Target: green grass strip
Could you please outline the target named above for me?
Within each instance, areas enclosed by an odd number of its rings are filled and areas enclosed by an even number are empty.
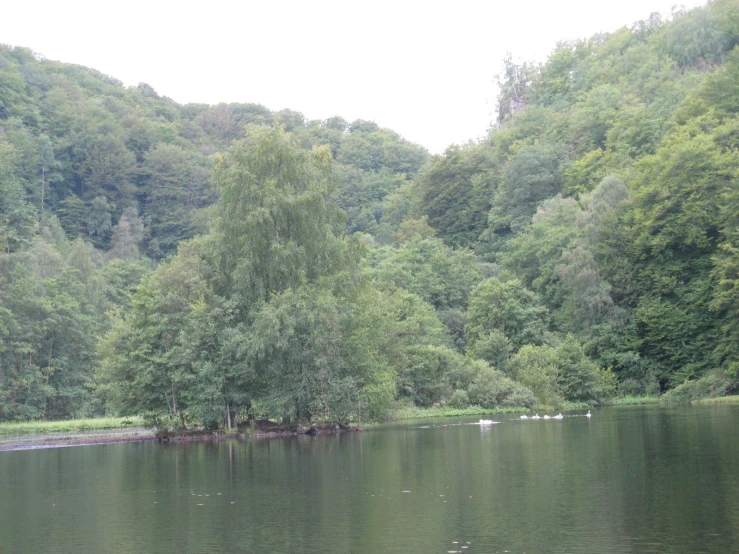
[[[10,422],[0,423],[0,436],[44,435],[50,434],[76,433],[89,431],[123,429],[142,427],[144,422],[138,417],[128,418],[96,418],[60,421],[44,421]]]
[[[739,403],[739,395],[734,395],[732,396],[728,396],[711,398],[707,398],[695,400],[691,401],[694,403],[707,404],[732,404]]]
[[[505,413],[518,413],[532,411],[522,407],[509,408],[487,409],[475,406],[466,408],[426,408],[410,407],[398,408],[391,413],[390,420],[417,419],[443,417],[455,417],[502,414]]]
[[[626,396],[624,397],[620,397],[614,398],[607,402],[608,405],[615,406],[644,405],[651,404],[660,404],[660,396]]]

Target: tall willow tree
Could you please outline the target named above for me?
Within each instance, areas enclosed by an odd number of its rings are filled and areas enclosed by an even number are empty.
[[[104,372],[113,402],[122,413],[140,413],[156,424],[222,424],[229,429],[239,414],[252,407],[267,415],[293,421],[315,417],[345,419],[364,408],[366,413],[379,413],[395,393],[394,380],[389,358],[393,355],[383,326],[392,324],[378,309],[379,295],[361,275],[357,247],[342,236],[344,215],[330,200],[334,185],[329,148],[306,152],[293,143],[290,136],[275,128],[253,127],[245,141],[239,143],[217,160],[214,180],[220,194],[211,233],[186,244],[171,262],[163,264],[134,296],[132,312],[121,319],[103,343]]]
[[[326,146],[308,153],[293,144],[289,136],[275,128],[251,128],[248,140],[236,145],[216,163],[215,180],[220,196],[214,227],[214,265],[216,272],[214,287],[218,294],[233,301],[238,310],[246,341],[246,366],[254,375],[255,394],[272,414],[285,418],[308,418],[317,413],[328,414],[338,409],[345,415],[350,409],[345,405],[363,383],[347,363],[342,340],[351,324],[351,294],[333,282],[340,269],[357,267],[342,236],[344,216],[330,199],[335,187],[330,150]]]
[[[224,295],[237,296],[245,315],[252,312],[272,295],[316,281],[319,277],[333,273],[342,265],[345,247],[341,236],[343,228],[343,214],[329,198],[335,187],[331,164],[332,157],[328,147],[319,148],[308,154],[292,143],[288,136],[275,128],[257,127],[251,129],[249,138],[233,147],[226,156],[220,156],[216,163],[214,179],[220,195],[214,227],[215,243],[214,261],[217,268],[216,289]]]

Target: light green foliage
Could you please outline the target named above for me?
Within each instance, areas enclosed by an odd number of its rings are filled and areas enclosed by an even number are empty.
[[[84,404],[89,392],[87,386],[92,383],[94,358],[93,353],[96,327],[94,285],[91,279],[86,287],[82,273],[66,260],[52,247],[44,242],[38,242],[28,252],[0,255],[0,419],[13,420],[69,417],[78,414],[84,414]]]
[[[533,217],[532,224],[523,232],[511,240],[507,251],[500,256],[502,265],[522,278],[525,285],[540,295],[546,302],[550,309],[556,309],[562,304],[564,294],[557,272],[557,266],[562,262],[562,254],[576,239],[581,232],[575,222],[581,211],[574,199],[557,196],[544,202]]]
[[[274,416],[290,420],[308,420],[315,418],[346,420],[364,410],[365,417],[380,417],[395,393],[394,375],[388,350],[377,330],[367,327],[370,322],[383,328],[383,321],[370,302],[376,293],[368,290],[356,296],[345,297],[339,291],[316,286],[304,286],[295,291],[289,289],[262,306],[255,319],[247,346],[257,374],[264,387],[264,393],[259,398],[260,407]]]
[[[509,363],[509,374],[518,382],[532,390],[539,404],[551,406],[557,405],[563,398],[558,386],[558,368],[555,362],[555,349],[548,345],[536,346],[528,343],[518,351],[511,359]]]
[[[0,251],[8,253],[16,251],[30,244],[34,232],[36,220],[36,212],[32,205],[26,201],[22,186],[15,176],[12,164],[14,157],[14,150],[12,146],[0,140]]]
[[[739,101],[735,92],[739,89],[739,48],[734,48],[728,55],[727,61],[718,70],[707,77],[696,95],[701,104],[702,110],[707,110],[709,107],[719,114],[729,116],[739,114]]]
[[[515,379],[532,390],[540,404],[554,406],[565,400],[595,404],[613,395],[615,380],[611,374],[602,370],[590,359],[586,356],[579,342],[573,336],[569,336],[556,347],[545,345],[538,346],[527,345],[520,349],[509,361],[509,373]]]
[[[714,315],[720,318],[720,335],[714,350],[717,361],[728,374],[734,376],[739,375],[739,223],[736,216],[739,205],[739,188],[735,180],[724,195],[721,215],[723,240],[714,257],[713,280],[715,287],[710,306]]]
[[[570,328],[575,329],[584,329],[603,320],[613,308],[613,301],[610,294],[611,286],[600,277],[596,261],[591,251],[581,245],[577,245],[563,252],[562,259],[563,263],[557,266],[557,273],[569,293],[564,303],[563,310],[564,314],[571,323]]]
[[[598,148],[587,153],[574,162],[565,170],[564,175],[563,192],[569,195],[575,195],[590,191],[605,177],[608,170],[609,162],[613,159],[612,152]]]
[[[739,236],[737,231],[739,6],[735,0],[714,0],[701,8],[675,11],[667,21],[655,16],[614,32],[560,44],[544,64],[504,62],[497,122],[484,140],[434,156],[371,121],[309,120],[291,109],[274,113],[256,104],[179,105],[143,83],[131,88],[93,70],[35,58],[31,50],[0,46],[0,402],[1,418],[60,417],[117,408],[163,425],[230,425],[248,413],[289,419],[383,417],[394,400],[426,406],[531,403],[528,385],[539,403],[596,402],[612,394],[616,374],[618,394],[654,394],[719,370],[733,378],[739,370]],[[170,259],[140,285],[155,260]],[[93,346],[100,335],[110,331],[97,353]]]
[[[486,408],[525,407],[532,407],[536,401],[531,389],[526,386],[516,382],[501,372],[490,367],[482,367],[467,391],[467,396],[470,404]]]
[[[629,99],[620,88],[611,84],[605,84],[595,87],[584,93],[578,100],[579,108],[574,114],[570,123],[571,143],[576,147],[578,152],[584,153],[596,149],[600,149],[606,146],[606,140],[609,132],[624,106],[629,103]]]
[[[447,243],[456,246],[471,247],[485,228],[486,213],[489,208],[490,196],[494,186],[493,181],[491,153],[483,145],[466,148],[451,145],[442,156],[434,156],[418,176],[416,185],[420,188],[422,212],[428,216],[429,223]]]
[[[263,127],[252,129],[250,138],[235,145],[226,158],[222,157],[216,165],[215,178],[220,197],[214,228],[216,236],[214,258],[218,273],[218,289],[225,294],[238,294],[240,303],[247,311],[256,308],[271,295],[314,281],[323,275],[337,271],[344,262],[345,242],[339,237],[343,220],[341,212],[330,200],[335,184],[332,176],[330,152],[325,148],[308,153],[290,144],[289,138],[276,129]]]
[[[471,358],[481,359],[486,361],[494,367],[500,369],[504,369],[512,352],[510,341],[506,335],[499,329],[494,329],[476,338],[468,348],[467,353]]]
[[[466,332],[471,349],[478,340],[486,340],[489,333],[498,330],[510,341],[510,347],[515,351],[528,344],[542,344],[546,339],[548,313],[546,308],[541,305],[536,295],[525,288],[519,280],[502,281],[497,278],[490,278],[479,284],[470,297]]]
[[[444,393],[443,380],[445,374],[453,369],[460,361],[461,356],[445,344],[444,327],[432,307],[414,294],[401,290],[386,295],[383,308],[384,313],[389,315],[390,319],[383,341],[387,341],[384,348],[397,375],[397,383],[398,395],[402,398],[408,398],[421,405],[430,405],[439,400]]]
[[[391,193],[404,186],[407,182],[404,174],[394,173],[386,168],[376,171],[366,171],[350,166],[337,165],[336,169],[339,177],[339,187],[338,202],[340,207],[345,210],[348,216],[347,233],[362,232],[377,235],[384,216],[383,200]]]
[[[704,399],[723,397],[736,390],[738,384],[735,378],[731,378],[724,373],[715,371],[712,371],[707,373],[699,379],[686,381],[669,391],[661,397],[661,403],[669,404],[674,403],[686,403]]]
[[[171,262],[161,266],[134,295],[132,312],[120,319],[103,344],[104,369],[110,400],[124,413],[139,413],[154,425],[186,425],[191,422],[232,427],[238,414],[253,408],[270,416],[292,421],[319,418],[344,420],[360,415],[380,417],[395,394],[395,375],[411,344],[418,342],[441,344],[442,326],[431,309],[418,298],[384,296],[370,287],[359,271],[357,245],[340,237],[343,215],[330,200],[334,185],[329,149],[319,147],[310,154],[296,147],[282,131],[264,127],[250,129],[249,137],[218,160],[215,179],[220,194],[212,234],[185,245]],[[420,389],[424,377],[419,375],[413,385]]]
[[[110,418],[95,418],[59,421],[30,421],[6,423],[0,423],[0,436],[9,437],[14,437],[26,435],[36,435],[63,434],[116,429],[122,431],[139,427],[144,423],[138,418]]]
[[[186,354],[192,345],[183,331],[188,328],[189,318],[198,308],[198,304],[208,293],[205,277],[207,268],[198,251],[200,244],[193,244],[183,249],[171,263],[163,264],[145,280],[133,297],[131,312],[115,319],[113,327],[101,343],[100,352],[103,362],[100,378],[105,385],[109,404],[123,415],[140,415],[149,424],[160,425],[170,422],[183,424],[191,400],[190,385],[195,376],[195,368]]]
[[[435,230],[428,225],[428,216],[422,216],[420,219],[406,218],[398,225],[394,238],[394,244],[400,245],[413,240],[431,238],[435,236]]]
[[[562,190],[564,169],[567,163],[567,156],[563,145],[556,143],[543,143],[523,147],[512,156],[505,167],[504,179],[493,200],[493,206],[489,215],[489,226],[494,232],[516,234],[522,231],[529,223],[539,203],[557,194]]]
[[[739,41],[739,35],[736,28],[736,22],[739,18],[739,11],[734,3],[730,1],[712,2],[707,8],[697,8],[683,14],[670,26],[666,30],[662,38],[665,50],[681,67],[691,67],[702,68],[708,65],[722,62],[727,52],[733,48]]]
[[[111,215],[112,207],[103,196],[96,196],[90,203],[85,226],[87,233],[98,247],[109,243],[112,227],[112,219]]]
[[[432,238],[415,238],[396,248],[385,248],[379,251],[374,271],[374,277],[377,282],[402,288],[420,296],[438,310],[465,309],[471,291],[482,278],[482,273],[472,252],[464,249],[455,250],[445,245],[441,240]]]
[[[127,310],[130,306],[130,301],[133,294],[139,285],[142,279],[151,269],[151,264],[145,259],[138,260],[118,259],[113,259],[101,269],[101,274],[106,287],[106,296],[110,304],[119,310]]]
[[[553,360],[558,369],[558,389],[566,400],[591,404],[596,404],[614,394],[615,378],[610,372],[601,370],[585,353],[581,344],[570,334],[565,340],[556,347]]]
[[[381,129],[373,124],[367,127],[354,121],[349,128],[349,134],[342,144],[336,160],[340,163],[358,168],[365,171],[378,171],[384,168],[394,173],[404,173],[410,178],[414,177],[427,158],[427,153],[423,148],[403,140],[395,132],[385,129]]]
[[[144,237],[144,224],[142,220],[138,215],[135,208],[127,208],[112,231],[112,247],[110,253],[113,258],[129,259],[134,260],[139,258],[141,254],[139,247]]]
[[[194,231],[193,212],[213,201],[214,197],[210,181],[210,171],[202,156],[176,145],[160,143],[144,154],[142,166],[143,179],[141,185],[145,191],[146,197],[143,207],[151,236],[149,251],[155,256],[162,257],[175,251],[178,242],[193,237]]]
[[[739,375],[739,249],[735,246],[737,238],[732,236],[732,241],[723,244],[716,257],[715,275],[717,286],[710,306],[714,312],[722,316],[722,332],[715,349],[718,360],[730,375]]]
[[[449,399],[448,404],[449,407],[457,409],[462,409],[467,408],[470,404],[468,392],[464,390],[456,390]]]
[[[396,241],[396,231],[403,222],[408,219],[424,219],[419,216],[417,192],[417,189],[412,182],[406,182],[393,192],[389,194],[384,198],[382,203],[383,219],[378,229],[377,234],[378,239],[384,244],[391,244]],[[423,231],[425,236],[433,236],[433,228],[430,232]],[[428,226],[428,217],[424,215],[426,226]]]
[[[628,222],[633,245],[628,252],[634,273],[634,286],[640,295],[635,310],[639,330],[638,347],[643,355],[652,358],[664,367],[680,369],[669,378],[677,382],[712,367],[710,353],[718,337],[717,321],[708,310],[712,292],[712,255],[717,251],[721,226],[721,197],[734,187],[738,162],[736,152],[720,148],[713,133],[705,132],[713,122],[705,120],[692,122],[674,131],[655,154],[642,159]],[[614,284],[621,288],[627,284],[616,280]]]

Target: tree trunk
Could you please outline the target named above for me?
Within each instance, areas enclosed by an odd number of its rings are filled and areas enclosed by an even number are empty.
[[[42,167],[42,180],[41,201],[41,219],[43,219],[44,204],[45,190],[45,167]]]
[[[230,408],[229,403],[227,397],[226,400],[225,404],[226,418],[226,426],[228,431],[230,432],[232,428],[231,419]]]
[[[53,346],[55,338],[55,335],[52,335],[52,337],[50,345],[50,349],[48,357],[45,379],[45,391],[48,386],[49,379],[50,375],[50,369],[53,351]],[[44,409],[42,419],[46,420],[47,413],[48,407],[48,396],[45,392],[45,398]]]
[[[232,428],[231,420],[230,407],[228,397],[228,391],[227,382],[224,376],[223,383],[223,389],[225,405],[225,422],[227,430],[230,432]]]

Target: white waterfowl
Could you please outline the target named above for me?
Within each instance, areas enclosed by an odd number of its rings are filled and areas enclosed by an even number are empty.
[[[488,420],[480,419],[479,424],[482,425],[491,425],[496,423],[496,422],[492,420]]]
[[[563,416],[560,412],[558,415],[554,416],[553,415],[553,419],[563,419]]]
[[[540,419],[540,417],[537,412],[535,415],[530,418],[533,419],[538,419],[536,420]]]
[[[585,416],[586,417],[590,418],[591,416],[592,418],[592,415],[590,411],[590,409]]]
[[[522,420],[526,420],[530,418],[526,415],[521,415],[520,418]]]
[[[550,416],[549,415],[545,415],[544,414],[543,419],[550,419]]]

